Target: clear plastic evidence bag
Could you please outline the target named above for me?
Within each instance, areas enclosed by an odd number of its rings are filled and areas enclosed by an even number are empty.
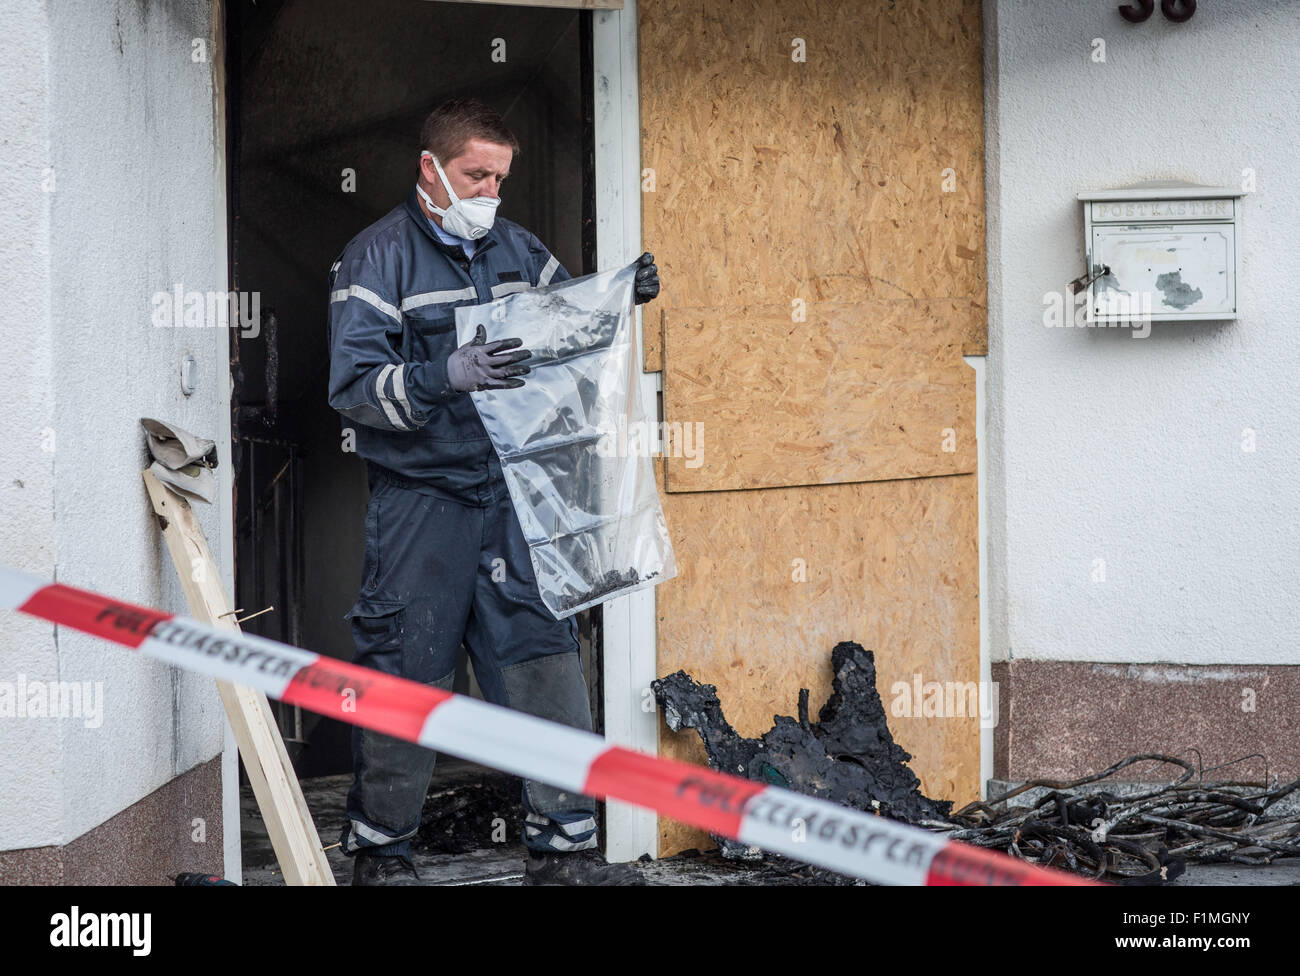
[[[489,341],[515,336],[532,352],[523,388],[472,392],[473,401],[495,448],[530,555],[542,600],[558,620],[592,606],[675,577],[676,565],[648,451],[651,443],[640,400],[633,295],[635,264],[618,269],[511,294],[490,303],[456,308],[458,344],[469,342],[483,323]]]

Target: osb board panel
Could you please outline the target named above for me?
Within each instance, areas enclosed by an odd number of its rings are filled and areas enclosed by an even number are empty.
[[[962,356],[987,356],[987,304],[984,298],[978,300],[971,300],[970,305],[971,314],[965,318],[965,327],[962,337]]]
[[[896,3],[892,0],[746,0],[743,4],[693,0],[641,0],[638,7],[643,185],[643,241],[655,254],[664,281],[659,303],[666,309],[703,306],[881,299],[962,299],[981,309],[986,306],[981,5],[970,0]],[[982,314],[962,342],[966,354],[983,352],[986,339]],[[802,40],[804,60],[794,60]]]
[[[642,324],[642,332],[644,359],[643,368],[645,372],[659,372],[663,369],[662,356],[662,340],[664,325],[665,312],[662,305],[655,313],[647,311],[643,313]]]
[[[981,303],[959,299],[941,299],[926,304],[943,309],[943,319],[936,322],[952,330],[960,345],[961,356],[983,355],[988,309]],[[643,313],[642,325],[644,358],[643,367],[644,372],[658,372],[663,370],[663,337],[668,319],[694,318],[709,311],[711,307],[685,307],[669,310],[662,306],[656,311]],[[907,303],[911,299],[900,299]]]
[[[678,422],[687,436],[669,446],[667,489],[673,492],[824,484],[970,473],[976,468],[975,373],[961,358],[960,314],[951,301],[873,301],[853,303],[814,303],[803,309],[802,321],[792,322],[788,306],[713,308],[664,318],[664,416],[675,436]]]
[[[755,736],[770,728],[775,714],[796,715],[798,688],[808,687],[813,718],[830,693],[830,651],[839,640],[854,640],[875,652],[880,695],[890,713],[895,682],[970,682],[978,681],[978,567],[976,475],[749,491],[665,494],[663,499],[680,575],[657,587],[658,671],[660,676],[682,669],[717,688],[728,719],[742,735]],[[928,796],[964,803],[979,797],[979,718],[889,716],[895,739],[914,756],[911,764]],[[664,856],[686,848],[714,846],[706,834],[661,817],[659,854]],[[708,760],[695,732],[672,733],[660,724],[660,753],[700,764]]]

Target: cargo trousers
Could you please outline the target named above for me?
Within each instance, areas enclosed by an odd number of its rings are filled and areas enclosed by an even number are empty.
[[[487,701],[584,730],[591,730],[590,706],[574,618],[556,620],[540,599],[526,543],[503,479],[497,476],[480,489],[480,504],[468,504],[368,463],[371,494],[366,513],[363,582],[358,599],[349,612],[357,664],[447,690],[451,690],[463,641]],[[373,853],[409,856],[437,758],[433,751],[374,731],[352,727],[354,780],[346,801],[347,822],[339,839],[346,854],[369,848]],[[525,779],[522,794],[525,817],[522,839],[529,849],[541,852],[573,851],[597,846],[594,799]]]

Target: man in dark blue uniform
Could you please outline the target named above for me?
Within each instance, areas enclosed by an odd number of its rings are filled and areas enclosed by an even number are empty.
[[[472,99],[456,99],[435,108],[422,127],[419,178],[406,201],[353,239],[330,270],[330,405],[340,412],[368,469],[371,494],[366,514],[363,580],[358,600],[349,612],[358,664],[446,689],[452,686],[461,641],[466,644],[480,686],[487,700],[581,729],[592,728],[575,621],[555,619],[540,599],[529,554],[493,448],[468,391],[522,387],[530,354],[517,338],[486,342],[484,332],[457,348],[454,309],[571,277],[535,235],[494,213],[518,143],[498,114]],[[409,854],[434,766],[434,752],[372,731],[353,728],[354,778],[341,845],[355,860],[353,884],[410,883],[417,879]],[[596,848],[595,803],[589,798],[529,780],[524,785],[525,884],[644,884],[634,867],[607,864]],[[659,283],[652,255],[643,254],[636,277],[636,302],[657,296]]]

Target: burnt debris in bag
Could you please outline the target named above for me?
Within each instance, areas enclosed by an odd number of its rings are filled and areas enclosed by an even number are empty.
[[[675,562],[653,472],[649,449],[655,444],[640,402],[633,306],[634,265],[504,296],[495,302],[456,309],[458,340],[464,344],[482,323],[490,340],[517,336],[531,353],[530,372],[523,388],[479,391],[470,394],[496,451],[530,555],[541,598],[556,619],[676,576]]]

